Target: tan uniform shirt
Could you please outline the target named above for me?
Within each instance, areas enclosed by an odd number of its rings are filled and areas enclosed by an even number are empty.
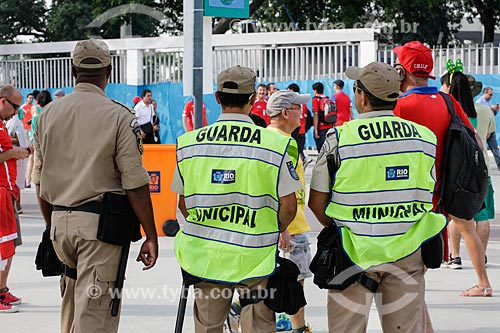
[[[120,192],[140,187],[149,183],[149,177],[142,164],[142,143],[140,139],[140,131],[135,115],[128,108],[110,100],[98,86],[88,83],[78,83],[72,94],[48,104],[38,119],[34,138],[35,160],[33,175],[34,184],[40,185],[40,197],[54,205],[74,207],[99,198],[106,191]]]

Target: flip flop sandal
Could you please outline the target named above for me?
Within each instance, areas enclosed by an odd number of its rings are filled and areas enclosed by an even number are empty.
[[[475,285],[465,291],[460,293],[460,296],[471,297],[492,297],[492,288],[485,288],[479,286],[479,285]],[[471,294],[471,291],[474,289],[478,289],[482,291],[482,293],[476,294]]]

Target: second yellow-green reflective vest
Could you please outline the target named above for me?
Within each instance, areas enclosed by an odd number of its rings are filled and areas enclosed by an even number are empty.
[[[432,212],[432,199],[435,183],[435,174],[434,170],[436,143],[436,136],[428,128],[394,116],[380,116],[351,121],[337,128],[339,167],[334,177],[331,199],[325,213],[334,220],[337,226],[341,227],[342,244],[346,253],[355,264],[364,269],[377,265],[396,261],[405,257],[418,250],[422,243],[438,234],[446,225],[445,216]]]
[[[276,265],[277,243],[279,235],[278,218],[279,201],[278,190],[278,179],[281,164],[287,151],[297,155],[297,147],[294,141],[282,135],[246,122],[221,120],[210,126],[187,133],[178,138],[177,151],[177,159],[179,171],[184,183],[184,192],[186,207],[189,214],[181,231],[177,234],[174,247],[178,261],[184,270],[195,276],[214,281],[237,283],[251,278],[267,276],[273,273]]]

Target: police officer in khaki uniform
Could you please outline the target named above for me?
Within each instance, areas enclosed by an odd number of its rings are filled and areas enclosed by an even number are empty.
[[[158,243],[148,185],[149,177],[142,164],[142,143],[139,126],[133,112],[126,107],[111,100],[105,95],[104,90],[111,73],[109,47],[101,40],[90,39],[78,42],[74,50],[72,71],[77,83],[73,93],[48,105],[38,120],[35,135],[35,166],[32,179],[36,185],[38,199],[46,224],[51,227],[51,236],[55,250],[62,262],[70,268],[76,269],[77,279],[71,279],[66,273],[61,280],[62,303],[61,308],[61,332],[114,332],[118,331],[119,317],[111,317],[111,300],[109,289],[114,287],[122,247],[102,242],[96,238],[99,218],[100,202],[105,192],[126,193],[146,235],[146,239],[142,245],[137,261],[142,261],[147,270],[155,265],[158,252]]]

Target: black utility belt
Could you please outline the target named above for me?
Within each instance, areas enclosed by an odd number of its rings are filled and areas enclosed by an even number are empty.
[[[60,206],[54,205],[53,207],[54,211],[81,211],[90,213],[101,214],[102,204],[101,202],[95,201],[91,201],[75,207],[70,207]]]
[[[97,239],[110,244],[122,246],[130,244],[130,241],[136,241],[142,238],[140,231],[140,225],[138,220],[127,196],[109,192],[104,193],[103,202],[94,201],[88,202],[75,207],[53,206],[53,211],[78,211],[99,214],[99,223],[97,233]]]

